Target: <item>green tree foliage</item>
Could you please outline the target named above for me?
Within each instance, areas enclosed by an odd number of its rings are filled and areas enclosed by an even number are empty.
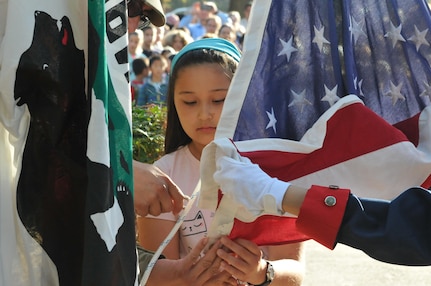
[[[133,157],[135,160],[147,163],[152,163],[163,155],[164,151],[164,146],[166,119],[166,114],[167,110],[166,107],[162,107],[157,105],[153,105],[145,108],[139,107],[133,107],[132,112],[133,151]]]

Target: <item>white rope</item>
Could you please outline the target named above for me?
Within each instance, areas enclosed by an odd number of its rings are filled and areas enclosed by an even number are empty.
[[[201,185],[200,179],[188,202],[185,208],[180,212],[179,217],[175,224],[170,232],[160,245],[159,247],[150,261],[145,271],[140,284],[141,286],[145,286],[152,271],[155,265],[155,264],[165,248],[169,243],[178,230],[182,223],[183,223],[186,216],[190,210],[195,200],[199,194]]]

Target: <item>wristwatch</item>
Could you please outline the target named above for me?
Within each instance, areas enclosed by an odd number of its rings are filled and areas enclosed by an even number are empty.
[[[265,261],[267,262],[266,279],[262,284],[256,285],[254,286],[266,286],[270,285],[274,278],[275,274],[273,266],[269,261]]]

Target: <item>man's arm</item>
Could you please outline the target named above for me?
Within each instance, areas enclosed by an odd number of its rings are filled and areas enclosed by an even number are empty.
[[[158,216],[162,213],[171,211],[175,214],[179,213],[183,208],[184,200],[188,199],[170,178],[158,168],[153,165],[140,162],[133,160],[134,184],[134,201],[135,211],[138,215],[143,216],[150,214],[154,216]]]
[[[351,194],[346,190],[314,186],[308,190],[303,188],[290,186],[283,200],[283,208],[286,204],[285,210],[298,214],[294,207],[301,206],[297,222],[298,229],[311,238],[331,249],[335,247],[336,243],[341,243],[361,250],[373,258],[387,263],[416,266],[431,265],[431,192],[419,187],[412,188],[404,192],[392,201],[359,198]]]

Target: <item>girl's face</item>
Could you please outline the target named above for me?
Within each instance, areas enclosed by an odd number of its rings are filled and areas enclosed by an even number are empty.
[[[199,159],[203,148],[213,140],[224,102],[231,80],[225,73],[221,65],[205,63],[186,67],[179,71],[174,88],[174,102],[179,118],[181,124],[185,132],[193,141],[189,144],[189,149],[195,157]]]
[[[219,32],[219,37],[227,40],[233,42],[235,41],[235,35],[231,28],[226,26],[224,26]]]
[[[139,37],[136,35],[131,35],[130,34],[129,39],[128,47],[131,54],[135,54],[139,43]]]
[[[208,19],[206,23],[205,28],[207,33],[217,33],[217,24],[215,20],[213,19]]]
[[[173,40],[172,47],[176,51],[180,51],[184,46],[183,42],[180,36],[176,35]]]
[[[144,43],[147,45],[151,45],[154,41],[154,32],[152,28],[151,28],[144,30]]]

